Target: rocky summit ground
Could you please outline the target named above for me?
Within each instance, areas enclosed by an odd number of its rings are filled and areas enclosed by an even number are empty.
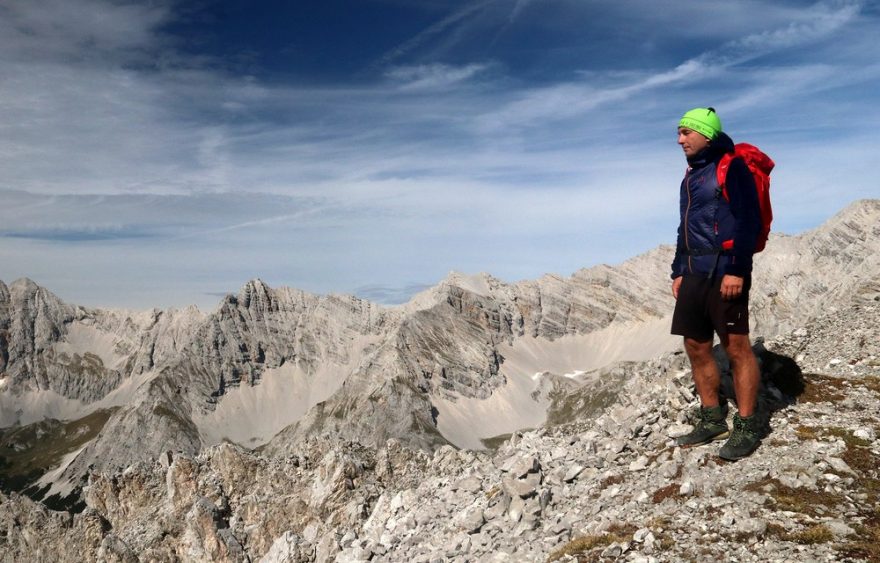
[[[514,434],[486,453],[444,446],[430,454],[406,448],[394,439],[378,449],[345,442],[307,441],[294,455],[272,458],[228,444],[212,447],[195,456],[168,453],[152,463],[138,463],[120,473],[92,475],[85,493],[86,510],[76,514],[53,512],[21,495],[0,496],[0,561],[260,561],[264,562],[361,561],[441,562],[562,561],[879,561],[880,554],[880,302],[870,290],[855,296],[849,306],[826,311],[804,327],[759,344],[763,378],[762,404],[769,414],[769,433],[753,456],[732,464],[716,456],[720,443],[687,449],[674,447],[673,437],[689,430],[688,415],[697,404],[684,355],[672,353],[649,362],[619,364],[596,373],[615,393],[588,387],[556,398],[549,418],[574,421]],[[597,397],[611,397],[597,408]]]

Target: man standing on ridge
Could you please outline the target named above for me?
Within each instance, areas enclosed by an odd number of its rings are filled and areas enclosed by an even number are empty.
[[[729,437],[718,453],[723,459],[736,460],[748,456],[758,447],[763,427],[756,412],[760,373],[749,338],[748,296],[751,283],[752,258],[761,226],[761,214],[753,177],[746,163],[737,156],[731,162],[724,181],[728,198],[723,197],[717,177],[717,166],[723,155],[734,152],[734,142],[722,130],[721,122],[713,108],[696,108],[684,114],[678,125],[678,139],[689,165],[681,185],[680,206],[681,217],[675,257],[672,264],[672,292],[676,301],[670,333],[684,336],[684,347],[691,364],[693,377],[701,403],[693,431],[677,439],[678,446],[694,446]],[[713,333],[717,333],[731,364],[738,411],[734,416],[732,433],[728,431],[726,402],[719,405],[720,372],[712,353]]]

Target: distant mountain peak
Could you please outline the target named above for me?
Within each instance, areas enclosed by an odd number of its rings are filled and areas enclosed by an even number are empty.
[[[218,441],[231,440],[249,447],[264,444],[277,452],[294,452],[306,439],[324,435],[373,445],[392,437],[414,446],[433,448],[445,442],[473,445],[495,434],[517,431],[527,413],[530,427],[542,423],[550,395],[560,390],[548,384],[617,360],[652,357],[681,343],[668,335],[668,317],[673,306],[667,273],[674,249],[664,245],[614,266],[602,265],[580,270],[570,276],[550,275],[509,284],[488,274],[453,273],[400,307],[384,307],[350,296],[319,296],[289,287],[272,288],[258,277],[247,282],[209,315],[188,309],[136,313],[71,306],[27,278],[0,287],[0,373],[6,374],[0,393],[0,426],[52,417],[73,420],[103,408],[120,407],[63,472],[76,480],[93,468],[112,470],[175,448],[193,454]],[[864,200],[853,204],[815,231],[771,240],[766,251],[757,256],[752,312],[756,335],[770,336],[792,330],[829,307],[846,305],[857,294],[871,300],[877,289],[866,281],[880,278],[880,200]]]

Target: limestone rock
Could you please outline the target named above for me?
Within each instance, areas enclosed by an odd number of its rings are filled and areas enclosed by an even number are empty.
[[[25,453],[39,431],[47,443],[75,433],[88,407],[113,406],[104,424],[70,451],[41,486],[52,499],[81,488],[82,512],[56,512],[22,494],[0,494],[0,552],[5,560],[405,561],[542,561],[585,536],[599,536],[599,544],[576,557],[636,561],[723,560],[832,561],[860,552],[859,534],[874,523],[878,456],[875,432],[880,405],[876,382],[880,360],[880,290],[877,286],[880,204],[866,201],[819,229],[797,237],[776,236],[756,266],[766,274],[754,289],[756,322],[765,339],[755,347],[763,370],[759,405],[767,412],[769,434],[755,454],[732,465],[717,458],[718,443],[690,449],[676,448],[667,431],[683,425],[696,402],[686,357],[672,351],[644,361],[623,361],[580,373],[539,371],[551,385],[533,387],[548,416],[545,424],[495,437],[473,430],[482,451],[452,446],[440,430],[444,419],[492,399],[502,405],[512,380],[516,342],[528,342],[532,353],[551,342],[656,319],[670,308],[665,278],[641,284],[639,275],[664,269],[670,249],[659,250],[615,268],[600,267],[561,277],[509,285],[488,276],[453,276],[404,307],[384,308],[343,296],[318,297],[253,281],[207,316],[195,311],[109,312],[70,306],[25,280],[0,289],[0,416],[24,425],[3,433],[5,451]],[[50,392],[66,399],[74,416],[39,426],[28,400]],[[310,396],[294,406],[292,396],[306,388]],[[232,405],[256,407],[234,417]],[[834,541],[798,542],[828,536]]]

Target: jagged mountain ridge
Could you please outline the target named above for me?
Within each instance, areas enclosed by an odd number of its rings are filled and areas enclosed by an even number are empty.
[[[876,561],[880,554],[880,469],[880,302],[876,295],[857,291],[847,300],[794,331],[757,345],[765,384],[761,396],[773,403],[770,435],[753,455],[733,465],[715,456],[719,444],[678,449],[671,438],[688,431],[687,412],[697,404],[685,355],[671,352],[646,362],[622,362],[601,371],[614,393],[584,386],[569,395],[577,404],[555,405],[566,412],[557,425],[515,434],[488,453],[442,446],[432,453],[409,449],[392,439],[377,448],[307,439],[288,455],[269,457],[228,444],[209,447],[198,455],[164,454],[150,463],[137,463],[118,473],[92,473],[85,495],[86,509],[77,515],[53,512],[23,496],[0,494],[0,552],[7,560],[196,561],[287,563],[390,561],[427,562],[602,561],[659,562],[688,560],[789,561]],[[584,408],[582,401],[602,401],[597,409]]]
[[[432,392],[478,397],[490,394],[500,361],[492,345],[527,333],[551,338],[575,331],[585,331],[607,325],[616,314],[607,310],[608,298],[598,303],[573,298],[571,284],[555,276],[511,287],[485,276],[481,281],[501,292],[506,301],[460,288],[465,280],[456,275],[403,308],[384,308],[349,296],[315,296],[287,288],[271,289],[257,279],[244,286],[237,296],[228,296],[213,315],[203,315],[192,309],[131,314],[69,306],[26,279],[6,289],[7,333],[16,336],[4,357],[4,390],[9,396],[48,392],[93,405],[129,404],[110,421],[111,427],[131,417],[123,430],[133,432],[154,414],[170,412],[185,420],[210,411],[223,393],[240,385],[259,385],[263,372],[291,365],[305,373],[314,373],[326,363],[346,366],[350,357],[366,353],[370,358],[350,368],[353,373],[344,375],[354,386],[360,378],[367,385],[389,372],[410,377],[408,385],[397,385],[395,393],[413,386],[419,393]],[[582,276],[581,285],[609,290],[611,275],[601,267]],[[59,351],[57,344],[70,340],[89,340],[80,333],[88,333],[96,352]],[[112,397],[120,383],[140,378],[145,382],[124,397]],[[629,308],[617,308],[631,320],[643,315],[637,299],[629,298]],[[81,379],[85,374],[101,380],[100,386]],[[177,401],[180,390],[195,401]],[[80,369],[83,362],[92,362],[96,370]],[[4,414],[6,426],[12,411],[6,408]],[[163,432],[151,432],[161,443]],[[656,314],[660,307],[654,306],[647,314]]]
[[[797,236],[773,236],[769,248],[755,257],[754,291],[751,301],[751,310],[756,321],[756,331],[767,336],[795,329],[827,309],[847,302],[854,292],[873,296],[877,296],[880,276],[880,200],[861,200],[852,204],[819,227]]]
[[[634,339],[639,326],[656,322],[655,332],[665,330],[663,318],[672,308],[667,272],[672,249],[663,246],[616,267],[600,266],[579,271],[569,278],[548,275],[538,280],[507,284],[491,277],[454,275],[400,307],[383,307],[349,296],[317,296],[289,288],[272,289],[255,279],[207,316],[194,309],[132,313],[70,306],[26,279],[0,288],[0,417],[4,426],[45,417],[74,418],[97,408],[118,407],[96,438],[69,461],[62,480],[75,483],[91,469],[114,470],[170,450],[191,454],[226,437],[249,447],[265,443],[277,430],[285,430],[265,446],[265,452],[283,455],[310,436],[335,436],[375,445],[395,436],[416,447],[430,449],[449,441],[463,446],[479,445],[480,422],[495,430],[526,424],[519,412],[529,410],[528,422],[540,425],[557,385],[552,376],[528,381],[536,364],[513,359],[565,342],[561,356],[571,358],[548,371],[560,375],[588,367],[589,356],[601,356],[605,341],[587,338],[611,331],[606,339]],[[868,291],[877,278],[880,202],[868,200],[853,204],[821,228],[794,237],[776,236],[758,259],[753,301],[756,325],[768,334],[796,325],[855,290]],[[485,403],[490,407],[482,418],[451,426],[446,422]],[[647,358],[671,344],[668,339],[642,348]],[[504,411],[516,411],[499,427],[487,423]],[[626,359],[627,349],[604,353],[604,360]],[[475,435],[463,435],[462,426]]]

